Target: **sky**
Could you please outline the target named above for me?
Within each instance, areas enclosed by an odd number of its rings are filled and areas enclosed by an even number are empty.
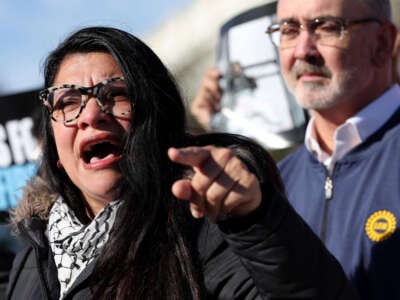
[[[84,26],[102,25],[116,27],[128,31],[142,39],[148,34],[162,24],[176,12],[191,4],[195,0],[0,0],[0,95],[8,95],[42,87],[42,65],[47,54],[53,49],[70,33]]]

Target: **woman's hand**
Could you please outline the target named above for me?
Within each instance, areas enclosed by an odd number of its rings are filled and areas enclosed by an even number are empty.
[[[241,160],[233,154],[232,150],[225,148],[219,148],[212,146],[207,146],[203,147],[170,148],[168,152],[169,158],[174,162],[188,166],[193,169],[193,175],[189,178],[180,179],[175,182],[172,187],[172,192],[177,198],[190,201],[190,207],[193,217],[198,218],[206,216],[215,221],[226,216],[243,216],[248,214],[256,209],[260,205],[262,196],[258,179],[253,173],[249,172],[247,168]]]

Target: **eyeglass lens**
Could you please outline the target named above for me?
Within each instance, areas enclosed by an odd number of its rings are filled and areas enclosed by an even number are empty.
[[[334,46],[338,44],[342,38],[343,25],[340,21],[333,19],[322,20],[316,19],[309,23],[307,30],[311,35],[313,39],[323,45]],[[280,25],[278,30],[272,33],[273,42],[278,46],[283,48],[288,47],[292,47],[296,45],[297,39],[304,27],[300,24],[296,22],[285,22]]]
[[[102,111],[117,116],[123,116],[128,115],[131,111],[131,103],[128,97],[125,84],[123,81],[114,81],[106,84],[101,84],[92,88],[74,87],[61,87],[56,89],[50,93],[48,98],[51,106],[52,106],[52,117],[57,121],[69,123],[78,118],[91,95],[92,96],[96,97],[96,100]]]
[[[322,45],[331,46],[344,46],[346,42],[344,31],[350,26],[369,23],[373,22],[381,25],[383,22],[377,18],[369,17],[358,19],[344,19],[337,17],[321,17],[308,21],[306,25],[301,24],[298,22],[293,20],[285,21],[279,24],[273,24],[267,31],[269,34],[273,43],[278,47],[283,48],[294,47],[302,30],[306,31],[310,34],[314,41]]]

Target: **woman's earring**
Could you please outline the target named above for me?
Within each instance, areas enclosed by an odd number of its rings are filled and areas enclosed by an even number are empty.
[[[63,166],[61,162],[60,161],[59,159],[57,162],[57,167],[61,169],[62,167],[63,169]]]

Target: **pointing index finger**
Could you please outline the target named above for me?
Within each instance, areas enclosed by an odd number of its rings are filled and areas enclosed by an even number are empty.
[[[193,147],[179,148],[175,148],[171,147],[168,151],[168,155],[171,161],[185,165],[193,167],[200,167],[206,159],[207,160],[210,156],[210,150],[205,147]]]

